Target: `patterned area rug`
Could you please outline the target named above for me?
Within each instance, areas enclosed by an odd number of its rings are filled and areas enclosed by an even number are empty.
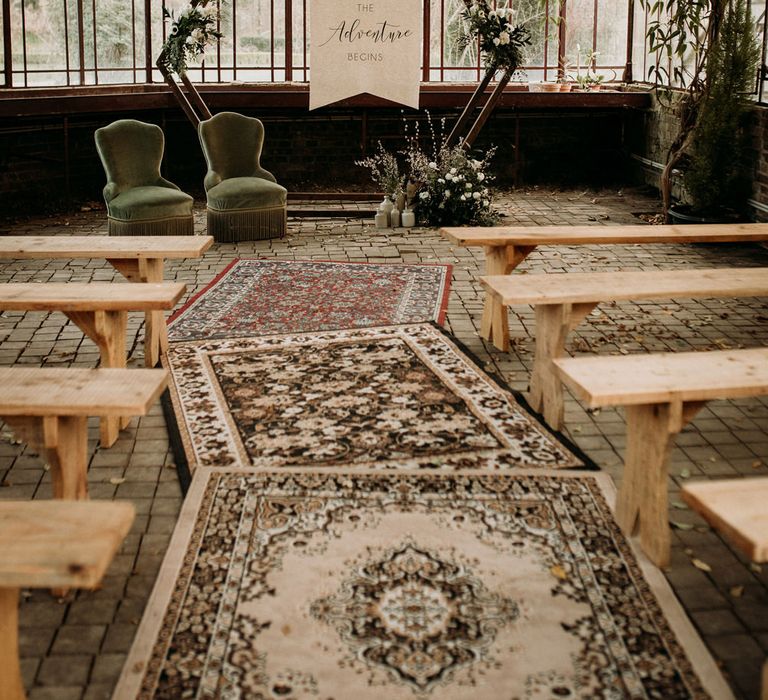
[[[188,463],[191,469],[198,467],[307,468],[329,467],[447,469],[585,466],[581,461],[533,419],[439,329],[428,323],[377,328],[173,343],[165,360],[172,374],[171,395]]]
[[[169,341],[182,341],[195,339],[228,338],[282,333],[366,327],[430,321],[443,322],[447,306],[451,273],[451,265],[421,265],[239,259],[234,261],[204,290],[172,316],[169,322]]]
[[[483,700],[535,698],[731,698],[730,693],[659,571],[635,555],[613,521],[608,504],[614,498],[607,475],[577,472],[493,474],[287,473],[199,470],[195,478],[114,699],[236,698],[438,700]]]

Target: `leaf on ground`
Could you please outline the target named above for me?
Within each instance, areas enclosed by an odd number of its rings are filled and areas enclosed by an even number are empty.
[[[750,563],[750,569],[755,573],[762,573],[762,569],[761,565],[758,564],[753,562],[754,563]]]
[[[691,474],[689,469],[686,468],[681,470],[679,475],[681,479],[686,479],[690,478]]]
[[[738,585],[736,586],[732,586],[729,590],[730,595],[735,598],[739,598],[743,595],[744,591],[744,585]]]
[[[711,572],[711,567],[705,562],[697,558],[692,558],[691,562],[693,566],[702,571],[707,572]]]
[[[114,477],[109,479],[109,482],[114,485],[118,485],[123,483],[127,480],[124,478],[118,477]]]
[[[695,527],[692,524],[675,521],[670,521],[673,526],[677,529],[686,531],[691,530]]]
[[[762,466],[762,461],[760,460],[754,460],[751,465],[752,469],[757,469]]]
[[[557,578],[561,580],[567,580],[567,574],[564,568],[560,565],[555,565],[550,568],[550,572]]]
[[[688,507],[684,502],[677,500],[671,502],[671,504],[675,509],[684,510],[688,510]]]

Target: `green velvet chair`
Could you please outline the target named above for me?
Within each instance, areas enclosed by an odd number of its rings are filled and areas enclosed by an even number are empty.
[[[278,184],[272,174],[259,165],[264,138],[264,128],[260,120],[230,112],[222,112],[199,124],[198,130],[208,169],[204,184],[207,195],[207,211],[208,233],[218,241],[236,241],[265,239],[285,236],[287,227],[287,190]]]
[[[103,191],[108,213],[108,230],[110,235],[193,235],[192,197],[161,176],[160,167],[164,150],[164,136],[161,127],[134,120],[127,119],[117,121],[95,131],[96,146],[107,177],[107,184]]]

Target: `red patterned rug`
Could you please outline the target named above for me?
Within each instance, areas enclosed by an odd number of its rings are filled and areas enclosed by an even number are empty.
[[[171,317],[169,324],[169,341],[176,341],[268,335],[282,333],[344,329],[435,321],[442,324],[446,312],[452,269],[450,265],[425,265],[238,259],[230,264],[213,282]]]

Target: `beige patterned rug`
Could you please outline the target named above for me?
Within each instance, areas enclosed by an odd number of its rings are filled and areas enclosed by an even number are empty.
[[[448,470],[482,468],[540,467],[557,468],[585,466],[585,462],[554,437],[466,355],[439,329],[428,323],[375,328],[194,341],[171,343],[165,362],[171,373],[171,397],[189,470],[199,467],[304,468],[348,467]]]
[[[599,473],[526,471],[489,474],[319,472],[286,473],[199,469],[196,475],[114,699],[220,698],[310,700],[508,700],[528,698],[731,698],[731,694],[658,570],[637,558],[616,526],[607,503],[614,500],[609,477]]]

